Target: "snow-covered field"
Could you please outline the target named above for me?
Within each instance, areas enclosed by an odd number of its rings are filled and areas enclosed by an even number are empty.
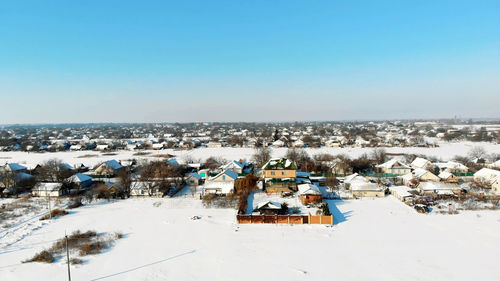
[[[0,152],[0,165],[7,163],[16,162],[32,168],[41,163],[50,159],[56,158],[72,165],[82,163],[87,166],[92,167],[99,163],[112,159],[120,160],[139,159],[158,159],[151,156],[162,154],[171,154],[177,157],[179,162],[183,162],[186,158],[203,161],[212,156],[224,158],[228,160],[250,159],[255,152],[253,148],[199,148],[191,150],[177,150],[169,149],[163,150],[139,151],[151,153],[145,156],[135,155],[138,151],[121,151],[113,152],[109,155],[94,151],[73,151],[49,153],[17,152]],[[432,148],[408,147],[403,147],[385,148],[386,152],[396,153],[420,154],[437,157],[443,160],[451,160],[455,155],[465,156],[473,147],[478,146],[485,148],[486,152],[500,154],[500,145],[492,143],[462,142],[453,143],[441,142],[438,147]],[[311,156],[320,153],[329,153],[334,155],[341,154],[346,154],[352,158],[358,157],[365,153],[370,154],[374,148],[330,148],[324,147],[315,149],[311,148],[305,149]],[[286,154],[287,148],[272,148],[272,157],[281,157]]]
[[[53,241],[75,230],[95,230],[99,232],[122,232],[127,236],[117,241],[113,248],[104,253],[86,258],[88,263],[72,267],[72,280],[333,280],[500,280],[500,271],[498,267],[498,254],[500,250],[500,212],[490,211],[465,211],[458,215],[421,215],[392,197],[385,198],[330,202],[337,224],[333,227],[314,225],[236,225],[234,209],[204,209],[199,201],[186,196],[166,199],[131,199],[107,203],[102,202],[75,209],[74,213],[52,221],[33,231],[30,235],[7,247],[0,248],[0,280],[67,280],[66,264],[61,260],[53,264],[28,263],[24,265],[20,262],[41,250],[50,246]],[[194,215],[201,216],[200,220],[191,220]]]

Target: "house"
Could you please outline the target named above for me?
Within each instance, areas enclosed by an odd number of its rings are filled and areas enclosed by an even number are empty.
[[[206,181],[204,185],[200,187],[204,193],[228,194],[234,192],[234,188],[236,179],[238,178],[238,174],[230,170],[226,170],[213,177]]]
[[[44,197],[58,197],[63,195],[62,187],[62,183],[39,183],[34,186],[32,190],[32,194],[33,196]]]
[[[403,175],[407,174],[411,172],[411,167],[403,163],[399,160],[395,159],[392,159],[382,164],[377,165],[375,166],[377,174],[378,173],[390,174],[397,175]]]
[[[67,179],[71,182],[77,185],[81,188],[87,188],[92,186],[92,179],[90,176],[80,173],[78,173]]]
[[[438,176],[441,180],[442,181],[452,183],[457,183],[459,182],[459,178],[453,174],[449,172],[441,172]]]
[[[442,182],[422,182],[417,185],[417,189],[424,195],[430,195],[434,194],[441,195],[449,195],[458,194],[462,191],[460,185],[452,183]]]
[[[298,191],[302,204],[317,203],[321,203],[322,201],[322,194],[318,187],[316,185],[310,184],[301,184],[299,185],[298,186]]]
[[[98,176],[105,176],[110,177],[118,175],[124,168],[121,164],[121,163],[115,160],[108,160],[100,165],[94,170],[94,174]]]
[[[434,169],[435,165],[430,161],[424,158],[418,157],[409,165],[413,168],[416,169],[423,169],[431,171]]]
[[[262,176],[264,179],[264,185],[266,192],[270,193],[291,192],[297,191],[297,185],[296,181],[297,173],[297,167],[295,162],[285,158],[274,158],[265,163],[262,168]]]
[[[408,185],[411,181],[415,179],[421,181],[440,181],[441,179],[437,176],[427,170],[420,168],[418,168],[413,171],[401,177],[403,180],[404,185]]]
[[[203,180],[201,175],[200,175],[197,173],[190,173],[186,176],[185,180],[188,185],[193,186],[198,186],[201,182]]]
[[[500,171],[491,169],[489,168],[482,168],[481,170],[477,171],[474,175],[474,181],[477,182],[485,184],[491,187],[492,188],[492,192],[496,194],[500,194]]]
[[[230,170],[235,172],[239,174],[248,174],[252,172],[253,168],[252,164],[242,160],[236,161],[234,160],[222,166],[221,167],[222,170]]]
[[[445,163],[435,163],[435,164],[439,169],[440,172],[461,173],[466,173],[468,172],[468,168],[464,165],[460,163],[451,161],[449,161]]]
[[[385,190],[378,185],[377,183],[373,183],[369,181],[368,177],[364,177],[360,176],[356,173],[355,174],[348,176],[344,179],[344,186],[351,191],[352,196],[357,197],[385,197]]]
[[[405,185],[401,186],[393,186],[389,187],[389,190],[391,194],[392,195],[400,200],[404,202],[408,201],[415,197],[416,196],[412,193],[414,190],[407,186],[403,186]]]
[[[267,202],[260,203],[254,210],[254,212],[258,212],[262,215],[285,215],[287,211],[287,208],[283,208],[285,207],[280,203],[272,201],[265,201]]]
[[[222,143],[220,142],[209,142],[207,145],[208,148],[220,148],[222,147]]]
[[[23,172],[27,172],[27,167],[24,166],[16,163],[9,163],[2,167],[3,171],[15,173]]]
[[[332,161],[327,163],[326,163],[330,168],[332,173],[335,175],[347,175],[352,173],[352,167],[344,160],[340,159],[336,159]]]
[[[159,197],[163,197],[164,193],[160,190],[160,183],[158,182],[133,181],[130,188],[130,195],[133,196],[146,196]]]

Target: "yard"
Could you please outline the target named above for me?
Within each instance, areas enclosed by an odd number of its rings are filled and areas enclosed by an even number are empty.
[[[32,231],[29,235],[21,237],[14,243],[0,248],[0,274],[3,280],[31,280],[46,277],[46,280],[66,280],[66,269],[63,259],[51,264],[29,263],[24,265],[20,262],[47,247],[66,232],[94,230],[98,232],[120,232],[125,235],[109,251],[88,257],[88,262],[72,267],[73,280],[308,280],[439,280],[500,280],[497,257],[500,247],[500,212],[490,211],[465,211],[457,215],[419,214],[393,197],[329,202],[336,224],[332,227],[316,225],[235,225],[235,210],[225,209],[204,209],[200,201],[189,196],[163,199],[154,198],[131,199],[113,202],[100,202],[75,209],[71,214],[54,220]]]

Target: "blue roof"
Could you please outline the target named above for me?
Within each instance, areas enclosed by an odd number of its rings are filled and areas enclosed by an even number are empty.
[[[199,180],[202,179],[201,175],[200,175],[196,173],[190,173],[190,175]]]
[[[223,172],[222,173],[227,175],[232,178],[236,180],[238,177],[238,173],[235,172],[228,169]]]
[[[66,163],[62,163],[59,165],[63,168],[65,168],[69,170],[71,170],[74,168],[72,166]]]
[[[79,182],[84,182],[89,180],[93,180],[92,179],[90,176],[80,173],[78,173],[73,176],[78,179]]]
[[[18,173],[14,175],[14,180],[15,182],[19,182],[25,180],[27,180],[33,178],[33,176],[23,172],[19,173]]]
[[[114,170],[118,170],[124,167],[117,161],[115,160],[109,160],[103,163],[107,165]]]
[[[16,163],[9,163],[8,165],[11,171],[16,172],[14,171],[19,171],[27,169],[26,167]]]

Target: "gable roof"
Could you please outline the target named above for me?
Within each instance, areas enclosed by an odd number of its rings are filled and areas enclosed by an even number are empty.
[[[299,186],[298,184],[299,194],[302,195],[307,195],[305,194],[314,195],[320,195],[322,194],[318,187],[316,185],[310,184],[300,184]]]
[[[228,176],[234,180],[236,180],[238,178],[238,174],[235,172],[228,169],[227,169],[222,172],[218,174],[211,179],[213,179],[217,178],[223,175],[224,174]]]
[[[396,159],[392,159],[382,164],[377,165],[374,167],[379,168],[393,168],[394,166],[398,166],[404,168],[410,169],[411,168],[407,165],[401,162],[400,160]]]
[[[418,157],[411,163],[411,167],[412,166],[419,168],[423,168],[430,163],[431,165],[432,163],[428,160],[424,158]]]
[[[8,166],[8,168],[13,172],[25,170],[28,168],[24,166],[17,163],[10,163],[6,165]]]
[[[198,180],[202,179],[201,175],[200,175],[197,173],[190,173],[187,175],[195,178]]]
[[[282,208],[282,204],[277,202],[271,201],[265,201],[267,202],[263,202],[259,204],[258,203],[257,209],[274,209],[278,210]]]
[[[265,170],[276,170],[281,169],[296,170],[297,168],[295,161],[290,160],[285,158],[273,158],[263,165],[262,169]]]
[[[124,167],[117,161],[113,159],[114,160],[109,160],[103,163],[105,164],[110,167],[110,168],[114,170],[118,170]]]
[[[70,177],[70,181],[75,182],[84,182],[89,180],[93,180],[92,179],[90,176],[80,173],[78,173]]]

